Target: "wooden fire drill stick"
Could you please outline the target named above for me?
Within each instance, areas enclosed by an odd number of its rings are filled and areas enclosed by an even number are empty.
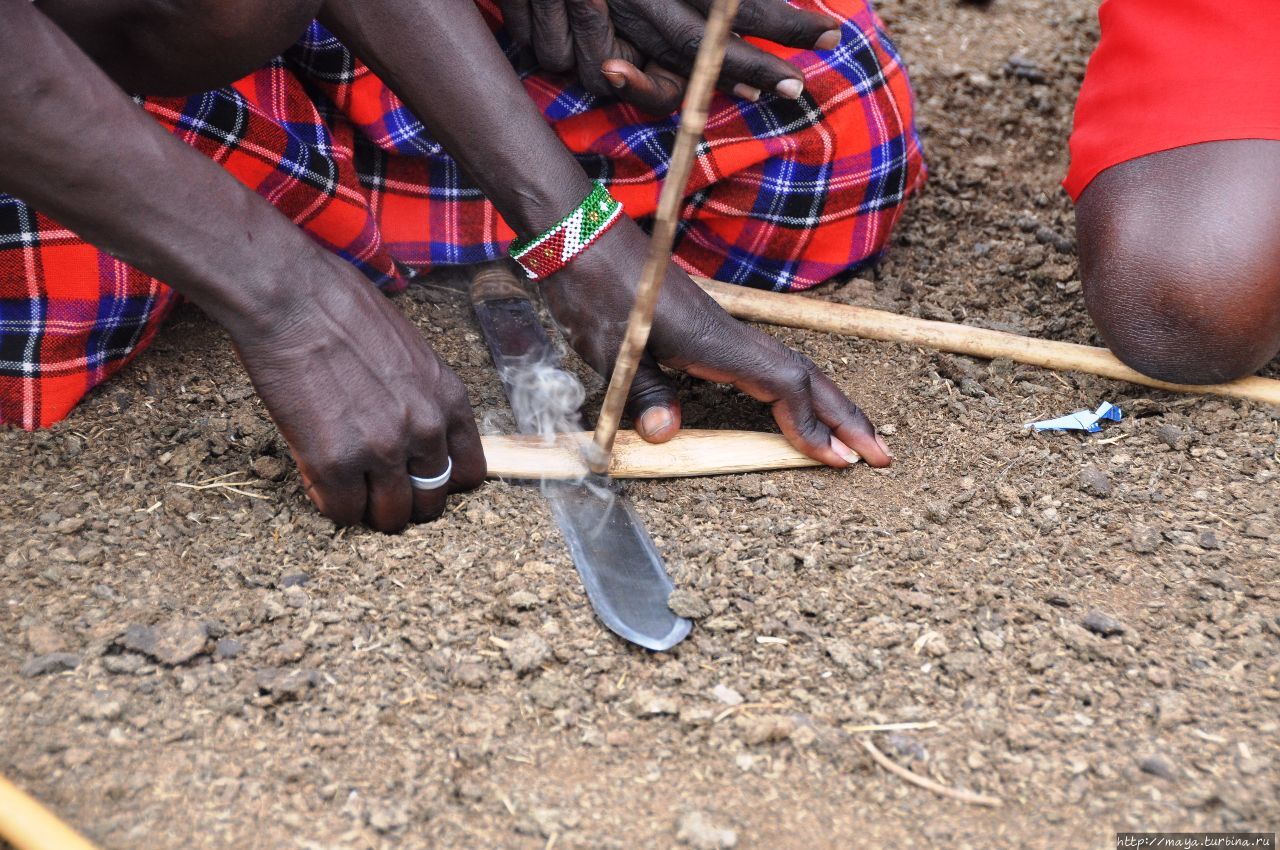
[[[678,133],[660,196],[647,258],[629,317],[624,338],[615,363],[594,433],[595,454],[590,467],[597,473],[607,472],[620,421],[639,362],[647,344],[655,308],[670,258],[684,192],[695,159],[696,147],[707,121],[709,104],[720,73],[732,22],[740,0],[714,0],[683,104]]]

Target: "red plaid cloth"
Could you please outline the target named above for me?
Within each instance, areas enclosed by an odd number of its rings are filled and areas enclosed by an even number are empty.
[[[906,73],[879,21],[864,0],[800,0],[799,4],[845,20],[841,45],[822,53],[763,46],[805,69],[806,93],[795,103],[767,94],[756,104],[719,95],[713,103],[676,246],[676,261],[685,269],[729,282],[784,291],[806,288],[876,257],[908,198],[925,178]],[[405,287],[404,270],[488,260],[501,256],[514,234],[401,102],[329,33],[317,24],[280,58],[231,86],[187,98],[150,98],[139,102],[178,137],[209,156],[389,292]],[[86,393],[144,349],[177,297],[165,285],[103,253],[17,199],[0,194],[0,422],[35,429],[61,420]],[[592,178],[602,181],[642,225],[654,211],[677,126],[676,117],[653,120],[627,106],[589,94],[568,79],[518,67],[528,93]],[[477,0],[513,60],[493,0]]]

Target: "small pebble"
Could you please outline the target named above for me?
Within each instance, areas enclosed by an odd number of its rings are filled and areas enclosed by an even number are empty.
[[[1113,486],[1108,475],[1094,465],[1087,465],[1081,469],[1079,476],[1079,484],[1082,491],[1099,498],[1107,497],[1112,494]]]
[[[710,605],[703,597],[687,589],[677,588],[669,596],[667,602],[669,609],[678,616],[690,619],[701,619],[709,616],[712,612]]]
[[[1082,620],[1082,625],[1088,630],[1103,637],[1108,637],[1124,633],[1127,629],[1120,621],[1108,614],[1097,609],[1091,609]]]

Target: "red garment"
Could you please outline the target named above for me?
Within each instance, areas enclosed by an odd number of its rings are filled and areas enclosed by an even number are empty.
[[[1204,142],[1243,139],[1280,140],[1280,0],[1104,0],[1099,11],[1101,38],[1088,66],[1076,106],[1074,129],[1070,140],[1071,162],[1064,186],[1074,201],[1097,174],[1113,165],[1160,151]]]

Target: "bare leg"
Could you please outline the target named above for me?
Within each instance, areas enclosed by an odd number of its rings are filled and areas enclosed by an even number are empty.
[[[321,0],[108,0],[37,0],[36,7],[50,18],[118,84],[130,93],[168,96],[192,94],[223,86],[255,70],[296,41],[319,11]]]
[[[1280,351],[1280,141],[1244,140],[1200,144],[1153,154],[1105,170],[1084,190],[1077,204],[1077,225],[1085,303],[1106,344],[1125,363],[1152,377],[1183,383],[1208,383],[1229,380],[1256,372]]]

